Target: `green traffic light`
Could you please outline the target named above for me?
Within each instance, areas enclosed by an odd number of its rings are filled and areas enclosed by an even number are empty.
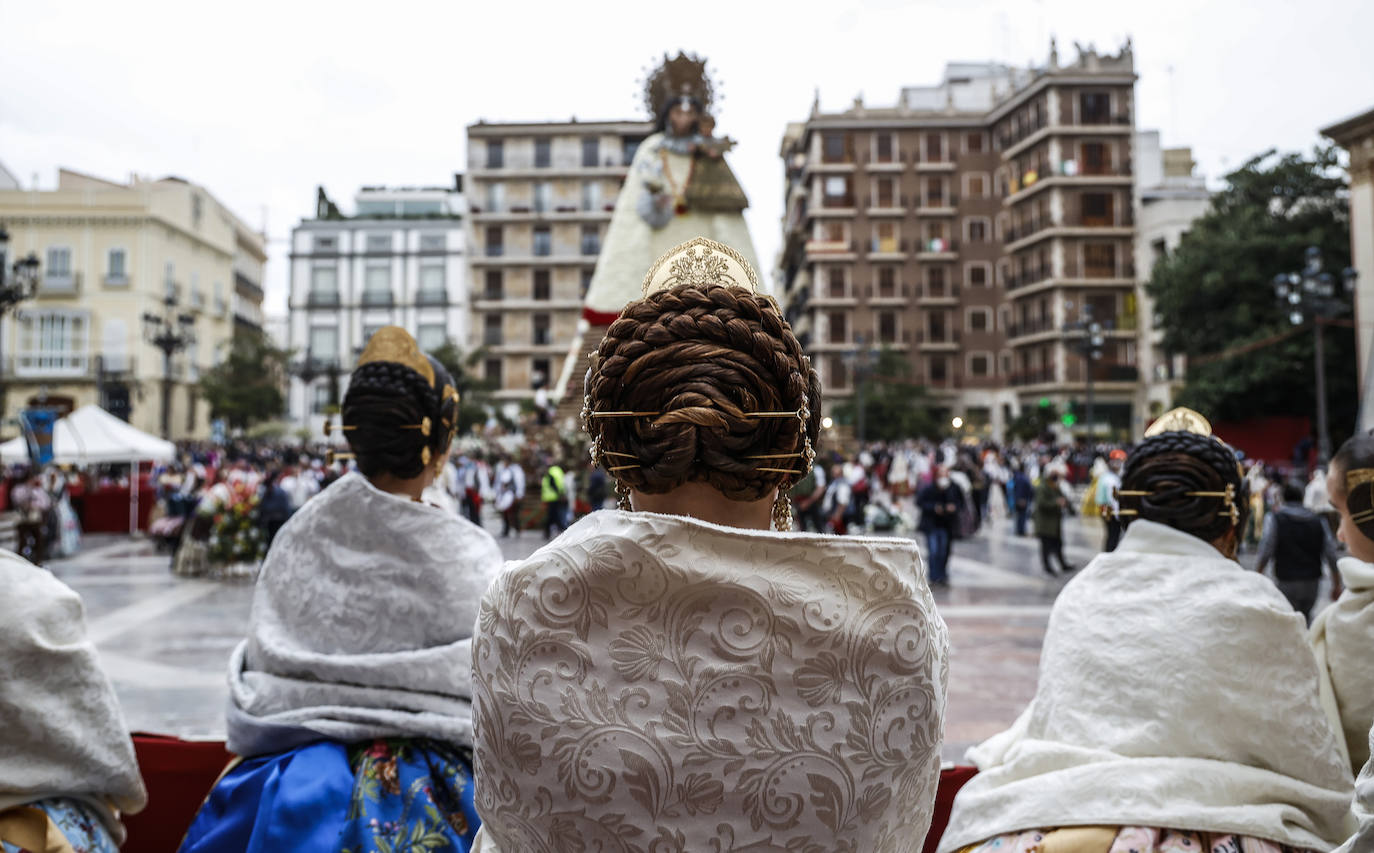
[[[1074,426],[1077,420],[1076,416],[1071,413],[1067,413],[1062,416],[1061,421],[1065,427],[1070,427]]]
[[[1042,397],[1039,401],[1039,408],[1048,408],[1052,405],[1050,398],[1046,397]]]

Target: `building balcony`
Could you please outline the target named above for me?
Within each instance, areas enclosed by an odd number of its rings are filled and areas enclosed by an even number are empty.
[[[20,380],[62,380],[72,382],[126,381],[132,379],[136,372],[135,360],[129,356],[121,354],[112,355],[94,354],[83,351],[21,351],[17,355],[3,358],[3,372],[5,377]]]
[[[434,290],[430,291],[422,290],[417,292],[415,302],[418,307],[447,307],[449,303],[448,292],[441,290]]]
[[[1008,291],[1014,290],[1048,280],[1052,277],[1052,268],[1046,265],[1038,268],[1031,268],[1019,273],[1014,273],[1006,278],[1005,286]]]
[[[917,259],[922,260],[953,260],[957,258],[958,246],[958,241],[936,238],[917,245]]]
[[[259,303],[264,299],[264,292],[260,284],[239,272],[236,271],[234,277],[236,293],[243,298]]]
[[[961,333],[956,330],[946,330],[942,333],[933,335],[922,331],[916,332],[916,339],[919,349],[926,351],[953,351],[958,349],[961,343]]]
[[[917,299],[919,303],[937,305],[958,303],[960,296],[960,286],[955,284],[936,290],[925,288],[919,290]]]
[[[1011,150],[1018,147],[1025,141],[1047,127],[1047,121],[1043,113],[1038,119],[1017,125],[1015,130],[1004,132],[998,135],[998,148],[1006,156],[1013,156],[1015,152]]]
[[[947,196],[926,196],[918,199],[917,215],[926,217],[939,216],[956,216],[959,197],[955,193]]]
[[[1009,384],[1014,387],[1021,387],[1051,384],[1056,382],[1055,371],[1053,367],[1044,367],[1013,373],[1008,377]]]
[[[916,172],[930,172],[934,173],[945,172],[953,172],[956,168],[955,162],[948,160],[931,161],[925,160],[920,160],[915,165]]]
[[[337,308],[341,305],[340,294],[336,291],[329,292],[310,292],[307,296],[306,303],[306,307],[310,309],[320,309]]]
[[[857,243],[849,240],[840,241],[810,240],[804,244],[805,253],[810,256],[837,260],[853,258],[857,253]]]
[[[1058,329],[1051,317],[1036,317],[1009,324],[1006,331],[1009,339],[1014,339],[1049,333],[1058,333]]]
[[[127,288],[131,285],[131,281],[127,274],[112,274],[106,273],[102,279],[103,283],[106,287]]]
[[[48,297],[71,297],[79,295],[81,287],[81,272],[71,272],[63,275],[44,275],[41,280],[36,294],[39,298]]]
[[[390,290],[382,291],[369,291],[365,290],[361,295],[360,302],[363,307],[368,308],[390,308],[394,306],[395,302],[394,295]]]
[[[228,313],[228,304],[226,300],[221,297],[216,297],[213,302],[213,312],[215,317],[225,317]]]
[[[191,293],[190,300],[190,308],[195,311],[202,311],[206,306],[206,298],[204,292],[198,289],[194,289]]]
[[[1017,190],[1008,194],[1003,198],[1006,204],[1013,205],[1033,196],[1041,191],[1057,187],[1069,189],[1100,186],[1131,186],[1134,176],[1129,165],[1124,164],[1116,167],[1103,167],[1093,172],[1081,171],[1073,175],[1061,174],[1054,174],[1039,178],[1027,185],[1019,185]]]
[[[1023,240],[1048,228],[1053,227],[1054,223],[1051,219],[1032,219],[1015,225],[1006,229],[1003,234],[1002,240],[1004,244],[1011,244]]]

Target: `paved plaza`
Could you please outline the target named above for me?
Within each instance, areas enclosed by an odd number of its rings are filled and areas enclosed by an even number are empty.
[[[51,570],[84,597],[91,636],[116,687],[131,729],[199,738],[223,738],[226,697],[225,669],[230,650],[244,637],[252,598],[252,583],[178,578],[169,573],[170,557],[154,553],[151,543],[120,537],[91,537],[79,557],[50,563]],[[971,539],[955,543],[950,570],[952,587],[935,593],[954,644],[944,758],[958,761],[966,748],[1010,724],[1033,694],[1041,644],[1051,606],[1064,581],[1044,576],[1039,564],[1037,539],[1014,537],[1008,522],[999,519]],[[1101,527],[1075,518],[1066,520],[1066,553],[1071,563],[1082,566],[1097,553]],[[522,558],[543,544],[542,536],[528,532],[519,538],[499,540],[507,558]]]

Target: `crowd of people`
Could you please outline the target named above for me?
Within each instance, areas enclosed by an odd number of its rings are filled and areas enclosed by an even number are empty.
[[[222,504],[211,537],[269,538],[247,634],[229,658],[228,748],[238,757],[212,788],[181,844],[186,853],[242,851],[694,851],[698,850],[907,851],[922,849],[934,812],[950,685],[963,677],[930,587],[948,582],[948,544],[998,515],[1039,537],[1046,570],[1064,572],[1061,519],[1086,507],[1120,522],[1112,543],[1060,590],[1048,622],[1035,696],[1012,726],[968,752],[977,773],[956,796],[938,851],[1207,851],[1225,853],[1369,850],[1374,843],[1373,668],[1365,651],[1374,632],[1374,438],[1355,437],[1339,451],[1323,483],[1348,555],[1338,563],[1346,588],[1311,630],[1274,583],[1236,562],[1265,500],[1233,450],[1195,412],[1173,411],[1133,448],[867,446],[851,460],[819,457],[821,382],[788,325],[738,252],[699,238],[664,256],[600,343],[587,378],[582,421],[612,511],[591,512],[592,478],[561,455],[535,468],[548,546],[509,564],[479,518],[489,498],[504,519],[521,487],[507,460],[452,459],[457,404],[451,377],[399,327],[376,332],[352,374],[338,426],[353,458],[281,464],[229,457],[168,469],[162,499],[199,491]],[[30,849],[115,850],[121,819],[148,799],[109,683],[83,630],[79,598],[18,556],[0,558],[0,582],[15,592],[15,618],[0,621],[0,646],[13,678],[0,679],[0,707],[18,709],[20,723],[0,735],[0,842]],[[1282,494],[1252,540],[1277,562],[1301,547]],[[916,543],[887,529],[920,529],[931,551],[926,578]],[[256,535],[232,527],[244,501],[256,501]],[[269,534],[263,504],[295,510]]]

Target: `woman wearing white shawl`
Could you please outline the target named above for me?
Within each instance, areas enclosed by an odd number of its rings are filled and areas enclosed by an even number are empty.
[[[474,650],[475,765],[483,826],[477,850],[510,853],[578,851],[918,851],[929,826],[938,774],[947,673],[947,633],[924,583],[914,542],[792,534],[787,491],[810,468],[820,408],[820,384],[773,300],[756,292],[757,278],[737,251],[700,238],[665,254],[645,278],[645,297],[627,306],[603,340],[588,376],[584,423],[593,439],[592,456],[618,481],[621,509],[591,514],[525,561],[511,565],[484,596]]]
[[[232,653],[227,747],[245,760],[222,777],[192,826],[181,850],[199,853],[290,851],[294,853],[358,853],[410,849],[468,851],[478,819],[472,806],[470,676],[471,634],[481,593],[500,568],[501,556],[489,533],[419,499],[446,462],[457,416],[457,397],[446,369],[420,351],[405,330],[388,326],[373,335],[354,372],[342,408],[343,429],[359,465],[295,513],[275,539],[258,580],[248,638]]]
[[[1374,725],[1374,657],[1369,653],[1374,646],[1374,436],[1354,436],[1343,445],[1332,460],[1325,488],[1332,506],[1339,512],[1338,538],[1347,546],[1350,555],[1337,562],[1344,590],[1334,604],[1320,612],[1312,627],[1312,643],[1335,705],[1338,720],[1353,768],[1361,768],[1369,758],[1368,733]]]
[[[1013,727],[968,753],[981,772],[958,794],[939,851],[986,850],[1160,851],[1164,850],[1249,851],[1296,849],[1329,850],[1349,834],[1352,779],[1339,738],[1319,699],[1319,671],[1305,639],[1304,623],[1270,582],[1233,561],[1247,505],[1243,479],[1232,452],[1196,413],[1180,410],[1161,418],[1161,426],[1129,457],[1119,495],[1128,529],[1116,552],[1100,555],[1064,588],[1055,604],[1044,642],[1037,695]]]
[[[133,747],[112,686],[101,669],[94,645],[86,638],[83,605],[78,595],[48,572],[11,553],[0,550],[0,590],[5,591],[0,616],[0,849],[67,850],[113,853],[125,837],[119,814],[140,812],[148,799],[135,759]]]

